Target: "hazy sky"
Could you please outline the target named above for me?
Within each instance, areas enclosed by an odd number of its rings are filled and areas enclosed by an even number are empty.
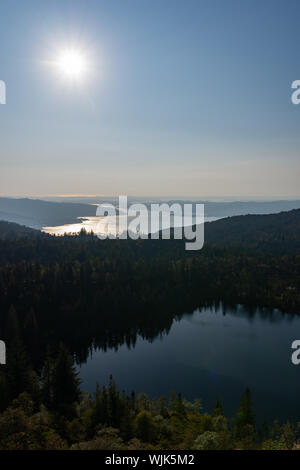
[[[264,196],[300,197],[299,183],[300,171],[300,107],[291,104],[291,82],[300,78],[300,0],[134,0],[0,0],[0,79],[7,83],[7,104],[0,106],[0,195],[99,194],[260,197]],[[62,78],[49,63],[68,45],[82,50],[90,66],[85,80],[75,86]]]

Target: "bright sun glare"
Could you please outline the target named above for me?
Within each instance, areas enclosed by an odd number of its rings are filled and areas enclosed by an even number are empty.
[[[68,79],[74,80],[83,79],[87,72],[88,66],[85,56],[81,52],[74,49],[70,49],[61,52],[57,59],[56,64],[62,76]]]

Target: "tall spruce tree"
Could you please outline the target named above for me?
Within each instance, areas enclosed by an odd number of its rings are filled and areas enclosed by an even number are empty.
[[[212,416],[216,417],[219,416],[224,416],[223,406],[222,405],[221,401],[218,396],[215,403],[215,404],[212,411]]]
[[[252,428],[254,433],[255,425],[255,418],[254,409],[252,403],[251,393],[249,388],[247,387],[241,397],[240,402],[239,408],[235,420],[235,437],[238,438],[244,437],[244,435],[249,433]]]
[[[42,370],[41,379],[41,388],[42,402],[47,408],[51,408],[53,404],[53,376],[54,362],[51,356],[50,350],[48,347],[45,360]]]
[[[59,349],[58,356],[55,362],[53,370],[53,405],[54,409],[67,416],[74,415],[74,405],[78,400],[80,396],[80,380],[78,377],[78,373],[75,368],[73,359],[64,345],[61,342]]]

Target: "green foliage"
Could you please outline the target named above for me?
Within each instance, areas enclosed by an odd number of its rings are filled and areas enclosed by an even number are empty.
[[[169,329],[175,316],[198,307],[219,304],[244,304],[251,310],[257,306],[299,312],[300,304],[300,211],[264,217],[254,216],[226,219],[207,225],[205,249],[193,254],[184,250],[184,241],[176,240],[153,241],[149,240],[100,240],[83,232],[77,237],[66,236],[59,238],[41,235],[37,232],[1,223],[0,250],[0,332],[7,345],[7,364],[0,369],[0,449],[164,449],[298,449],[299,428],[290,423],[257,430],[250,391],[244,391],[232,426],[224,415],[222,403],[218,399],[210,415],[204,413],[199,399],[191,403],[174,393],[167,404],[166,398],[150,399],[144,394],[137,396],[120,393],[111,377],[108,387],[97,388],[94,398],[80,393],[79,380],[74,365],[74,356],[78,363],[86,360],[90,351],[90,337],[96,348],[116,348],[125,342],[129,346],[134,345],[139,334],[150,340]],[[62,337],[65,342],[58,347]]]
[[[239,425],[237,434],[237,422],[231,429],[231,423],[225,416],[220,414],[220,406],[214,406],[212,414],[202,414],[198,399],[192,404],[173,394],[170,400],[171,408],[166,405],[166,398],[148,400],[145,394],[141,394],[136,401],[133,394],[128,396],[118,391],[111,376],[109,387],[97,388],[94,399],[85,392],[80,395],[80,401],[72,402],[71,398],[66,404],[65,392],[70,389],[65,386],[73,376],[73,393],[77,377],[69,372],[73,369],[72,362],[65,348],[61,346],[57,358],[53,363],[53,370],[63,364],[69,374],[69,380],[62,382],[62,388],[59,392],[64,401],[60,411],[58,406],[48,409],[27,392],[22,392],[0,416],[0,449],[19,450],[43,449],[102,450],[170,449],[214,450],[231,449],[297,449],[300,427],[289,423],[282,425],[276,423],[268,430],[269,438],[262,438],[266,433],[256,432],[253,423],[253,412],[250,393],[248,389],[242,395],[237,418]],[[243,411],[243,421],[239,420]],[[66,405],[71,406],[72,414],[70,410]],[[115,426],[110,425],[114,420]],[[58,382],[54,385],[59,388]]]
[[[119,435],[119,431],[116,429],[108,427],[109,428],[103,428],[98,431],[96,436],[93,440],[85,442],[81,442],[72,446],[70,450],[121,450],[125,449],[125,445]]]
[[[139,439],[144,442],[151,442],[155,439],[156,431],[155,433],[156,429],[155,423],[152,416],[149,411],[145,410],[139,412],[137,416],[136,415],[135,424],[136,434]]]
[[[240,405],[236,415],[235,424],[235,437],[238,439],[251,439],[254,433],[255,419],[254,411],[252,403],[251,394],[249,388],[247,388],[242,395],[240,401]]]
[[[220,450],[221,448],[221,441],[217,432],[211,431],[205,431],[205,432],[198,436],[195,441],[192,448],[196,450]]]
[[[28,362],[39,372],[44,363],[48,344],[54,352],[62,338],[70,352],[74,353],[78,362],[85,361],[88,357],[91,338],[94,338],[94,346],[102,348],[117,347],[125,342],[129,345],[134,345],[139,334],[150,340],[169,329],[174,318],[185,311],[217,304],[242,304],[252,309],[256,307],[279,308],[291,312],[298,312],[300,307],[300,250],[292,253],[259,251],[254,253],[250,246],[239,247],[235,245],[223,247],[219,244],[207,245],[199,252],[185,252],[183,241],[177,240],[99,240],[90,234],[76,237],[67,236],[63,237],[20,238],[16,241],[0,240],[0,332],[8,347],[8,354],[14,354],[13,349],[22,347],[26,353]],[[20,392],[17,386],[15,396]]]
[[[223,408],[221,401],[219,398],[217,398],[213,409],[212,411],[212,415],[215,416],[222,416],[224,415]]]

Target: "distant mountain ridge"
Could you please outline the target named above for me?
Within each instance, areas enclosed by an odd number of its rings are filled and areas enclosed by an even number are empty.
[[[300,253],[300,209],[296,209],[291,211],[281,212],[277,214],[257,215],[246,215],[223,218],[216,221],[205,223],[205,240],[204,247],[209,246],[213,246],[225,248],[239,247],[239,249],[251,249],[256,251],[277,254],[283,254]],[[23,238],[30,238],[35,239],[48,236],[39,231],[10,222],[0,221],[0,239],[4,240],[13,240]],[[153,250],[165,248],[170,250],[181,245],[181,240],[169,240],[167,246],[164,240],[159,241],[153,240],[151,242],[153,246]],[[145,241],[146,245],[150,242]]]
[[[40,229],[44,226],[52,226],[76,223],[78,217],[95,216],[96,211],[94,206],[87,204],[56,202],[45,201],[36,199],[22,198],[24,199],[0,198],[0,220],[3,220],[18,223],[30,227]]]
[[[33,228],[40,229],[45,226],[57,226],[78,223],[78,218],[83,217],[92,217],[96,215],[96,206],[91,204],[91,200],[88,197],[86,203],[80,202],[60,201],[62,202],[25,198],[10,198],[0,197],[0,220],[13,222]],[[224,202],[179,200],[179,199],[164,201],[156,201],[156,203],[167,203],[170,205],[174,203],[178,203],[182,205],[186,203],[203,203],[205,207],[205,217],[219,218],[233,216],[251,214],[264,214],[277,213],[294,209],[300,209],[300,201],[296,200],[292,201],[246,201]],[[139,200],[149,208],[151,202],[148,200]],[[98,203],[107,202],[104,197],[103,202],[99,197],[98,201],[94,200],[94,204]],[[134,202],[129,197],[128,203]],[[116,199],[109,202],[116,204]]]

